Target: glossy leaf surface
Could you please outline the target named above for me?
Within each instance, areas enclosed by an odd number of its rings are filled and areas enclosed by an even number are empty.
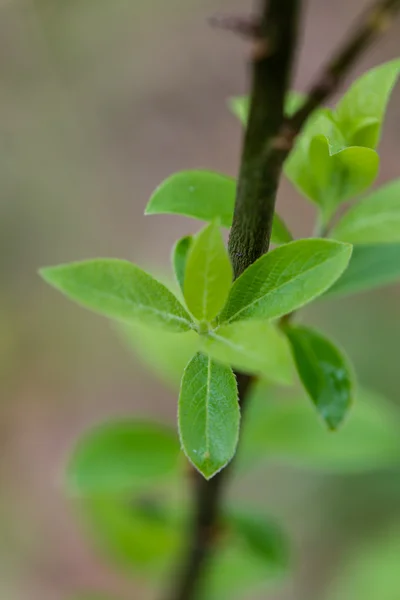
[[[335,430],[342,422],[346,416],[352,404],[353,396],[353,375],[347,359],[341,350],[323,335],[309,328],[302,326],[287,326],[285,331],[291,344],[299,376],[303,384],[321,417],[330,429]]]

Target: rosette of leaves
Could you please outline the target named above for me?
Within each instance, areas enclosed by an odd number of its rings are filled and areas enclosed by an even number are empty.
[[[281,217],[275,214],[271,240],[277,247],[257,260],[233,282],[232,267],[221,230],[232,224],[236,187],[234,179],[211,171],[185,171],[168,177],[152,195],[145,214],[177,214],[207,222],[197,234],[179,239],[171,252],[176,287],[167,286],[131,262],[117,259],[96,259],[44,268],[40,273],[47,282],[74,301],[114,321],[141,358],[163,379],[175,387],[179,379],[178,432],[154,423],[131,420],[107,423],[88,433],[75,448],[67,470],[68,491],[76,497],[87,526],[106,553],[124,567],[160,573],[178,554],[189,510],[171,490],[182,482],[182,452],[203,476],[209,480],[231,461],[239,444],[240,410],[235,371],[250,374],[259,382],[252,391],[238,459],[239,473],[265,458],[282,458],[314,467],[343,470],[362,470],[395,463],[399,454],[398,415],[385,402],[365,390],[355,390],[353,370],[343,350],[318,331],[284,318],[316,299],[364,291],[400,279],[400,183],[396,180],[347,205],[373,183],[379,167],[378,144],[387,103],[399,71],[400,61],[391,61],[362,76],[347,92],[334,110],[320,109],[309,120],[286,163],[284,172],[297,189],[318,207],[318,229],[325,236],[296,240]],[[271,578],[280,573],[284,564],[281,539],[263,519],[231,514],[227,520],[225,549],[210,575],[208,598],[230,597],[248,583],[265,580],[265,560],[271,567]],[[296,391],[287,402],[278,402],[271,386],[292,386],[295,371],[322,422],[331,430],[337,430],[347,416],[356,395],[358,401],[345,425],[332,438],[311,415],[309,403]],[[244,579],[232,588],[226,576],[227,565],[236,564]],[[236,98],[230,105],[243,122],[247,119],[247,98]],[[298,94],[288,98],[287,114],[296,109]]]

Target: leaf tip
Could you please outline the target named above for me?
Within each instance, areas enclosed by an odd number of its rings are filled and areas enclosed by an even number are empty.
[[[56,267],[51,266],[49,267],[43,267],[39,268],[37,272],[40,277],[47,283],[51,285],[54,285],[55,276],[57,272],[58,268]]]

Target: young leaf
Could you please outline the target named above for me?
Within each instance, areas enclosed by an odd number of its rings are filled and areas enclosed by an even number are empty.
[[[184,286],[184,279],[186,267],[187,259],[189,252],[193,243],[193,236],[186,236],[177,241],[173,249],[172,256],[172,260],[175,277],[178,284],[182,291]]]
[[[337,105],[335,117],[341,129],[345,134],[349,144],[359,144],[361,140],[364,145],[374,149],[378,144],[383,120],[389,98],[400,72],[400,59],[395,59],[372,69],[356,80]]]
[[[332,237],[344,241],[361,244],[387,243],[400,242],[400,178],[380,188],[359,202],[348,211],[341,219],[331,233]]]
[[[370,186],[377,176],[379,165],[379,157],[373,149],[354,146],[346,147],[344,136],[334,121],[331,111],[324,109],[318,111],[309,121],[285,164],[285,174],[301,193],[321,207],[325,222],[331,218],[339,204],[360,193]]]
[[[40,273],[44,280],[71,299],[88,308],[107,317],[121,321],[130,322],[141,321],[158,326],[171,331],[182,332],[192,329],[193,325],[189,315],[174,295],[162,284],[130,262],[116,259],[95,259],[40,269]]]
[[[314,299],[332,285],[345,269],[351,256],[351,246],[337,242],[319,239],[298,240],[284,245],[261,257],[247,269],[233,284],[225,307],[220,318],[220,323],[249,319],[273,319],[293,311]]]
[[[180,436],[183,450],[194,466],[208,479],[225,467],[234,456],[238,440],[240,415],[236,380],[230,368],[215,362],[210,358],[198,353],[188,364],[183,375],[179,400],[178,419]]]
[[[310,167],[314,169],[314,175],[315,195],[311,198],[321,206],[326,219],[330,218],[335,212],[338,205],[356,196],[371,186],[378,174],[379,166],[379,156],[375,151],[369,148],[354,146],[345,148],[334,154],[330,154],[328,138],[321,136],[317,136],[311,141],[309,153]]]
[[[289,326],[284,329],[291,344],[299,375],[318,412],[331,430],[337,429],[344,419],[351,406],[353,398],[353,378],[348,361],[339,349],[330,341],[319,333],[303,326]]]
[[[150,199],[145,211],[145,215],[164,214],[175,214],[206,221],[213,221],[218,218],[222,227],[230,228],[232,224],[236,193],[236,181],[232,178],[218,173],[201,170],[185,171],[174,174],[167,178],[156,190]],[[292,237],[282,218],[275,214],[272,227],[271,240],[275,245],[288,242]]]
[[[273,564],[283,569],[287,568],[289,560],[288,540],[279,527],[273,522],[264,516],[253,511],[234,510],[229,512],[228,519],[229,526],[233,533],[244,541],[251,553],[268,564]]]
[[[282,397],[277,391],[261,382],[253,388],[246,411],[236,465],[247,472],[251,466],[255,466],[262,461],[280,461],[295,467],[347,473],[367,472],[397,466],[400,447],[399,429],[400,423],[400,414],[397,408],[379,395],[363,390],[357,391],[353,408],[343,426],[333,435],[328,435],[318,419],[313,418],[314,408],[306,397]]]
[[[176,214],[206,221],[212,221],[216,218],[220,219],[221,225],[228,228],[231,226],[236,192],[236,183],[233,178],[210,171],[197,170],[195,171],[185,171],[174,174],[167,178],[156,190],[150,199],[145,211],[145,215],[164,214]]]
[[[301,193],[318,204],[321,204],[321,188],[325,186],[328,177],[330,156],[337,153],[345,147],[345,141],[343,135],[335,123],[330,109],[319,109],[312,114],[296,142],[285,163],[285,174],[288,178]],[[310,151],[311,141],[316,138],[325,142],[326,148],[323,148],[323,153],[314,152],[311,162]]]
[[[248,373],[263,375],[269,380],[283,384],[291,384],[293,380],[293,362],[289,346],[284,336],[274,325],[267,321],[240,321],[229,325],[223,325],[206,336],[202,336],[204,350],[218,361]]]
[[[333,286],[326,291],[324,297],[346,295],[365,291],[400,281],[400,244],[381,244],[377,245],[364,245],[354,246],[353,253],[348,267],[339,279],[335,282]]]
[[[179,454],[179,442],[174,432],[165,427],[153,423],[124,420],[124,421],[107,423],[96,428],[88,433],[78,444],[73,453],[68,465],[67,474],[67,485],[70,492],[74,494],[85,495],[108,493],[127,492],[140,485],[148,484],[170,475],[177,469]]]
[[[188,308],[194,316],[201,321],[212,321],[221,310],[225,304],[232,283],[233,273],[231,264],[218,224],[213,222],[201,231],[194,240],[187,258],[184,282],[184,296]]]
[[[196,332],[190,331],[181,334],[149,327],[136,323],[132,324],[117,324],[117,330],[123,339],[134,351],[136,355],[148,369],[164,382],[173,387],[174,390],[178,389],[185,366],[191,358],[199,349],[200,338]]]

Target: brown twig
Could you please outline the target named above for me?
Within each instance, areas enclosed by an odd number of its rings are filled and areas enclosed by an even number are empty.
[[[289,152],[297,135],[312,112],[319,106],[339,88],[352,66],[356,63],[360,56],[375,40],[391,26],[400,8],[400,0],[380,0],[371,5],[364,13],[359,20],[353,31],[316,78],[308,93],[305,103],[284,123],[282,133],[286,140],[287,151],[285,157]]]
[[[275,146],[276,139],[284,124],[284,104],[289,85],[292,64],[297,41],[297,28],[300,0],[272,0],[266,3],[259,24],[260,34],[254,39],[252,51],[252,65],[253,77],[248,125],[245,133],[234,216],[229,242],[229,249],[234,269],[235,277],[239,276],[246,268],[267,250],[269,246],[277,187],[282,167],[281,153]]]
[[[253,262],[268,250],[277,189],[283,163],[293,145],[294,140],[310,114],[335,91],[359,56],[392,21],[395,14],[400,8],[400,0],[378,0],[363,16],[353,34],[337,52],[313,85],[303,106],[289,119],[284,119],[284,101],[288,88],[292,62],[296,47],[298,16],[301,0],[262,0],[261,15],[256,25],[252,20],[251,28],[254,33],[252,53],[252,84],[249,119],[244,140],[234,218],[229,243],[229,249],[236,277]],[[232,467],[230,466],[208,482],[193,470],[194,513],[189,545],[176,585],[170,596],[170,600],[195,600],[201,592],[202,575],[215,548],[218,537],[222,498]],[[252,379],[247,374],[237,374],[241,408],[243,413]],[[246,34],[251,30],[247,27]]]
[[[246,132],[243,148],[235,215],[230,240],[230,252],[236,276],[253,261],[268,249],[269,233],[273,217],[276,187],[280,171],[275,169],[272,147],[273,141],[283,122],[285,96],[288,90],[292,61],[296,48],[298,13],[301,0],[262,0],[260,14],[252,48],[252,65],[253,77],[249,126]],[[202,575],[214,548],[220,518],[222,495],[231,470],[229,466],[208,482],[199,474],[194,471],[194,516],[189,547],[177,586],[170,595],[171,600],[192,600],[198,597],[201,590]],[[242,418],[252,377],[238,373],[237,378]],[[270,202],[265,202],[266,196]],[[257,243],[261,238],[263,243]]]

